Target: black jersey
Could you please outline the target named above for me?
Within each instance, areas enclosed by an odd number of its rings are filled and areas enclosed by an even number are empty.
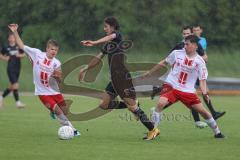
[[[177,44],[171,51],[172,52],[174,50],[178,50],[183,49],[185,44],[183,43],[185,42],[181,42]],[[205,54],[205,53],[201,45],[198,43],[197,46],[198,44],[197,52],[200,56],[204,56]]]
[[[116,54],[120,53],[124,53],[119,49],[118,45],[122,42],[122,36],[120,32],[112,32],[116,34],[116,37],[112,40],[111,41],[106,43],[103,47],[101,51],[102,51],[103,54],[108,55],[108,60],[109,66],[114,65],[115,63],[119,63],[117,64],[120,65],[124,63],[124,55],[120,56],[116,56],[119,58],[117,58],[117,62],[115,61],[115,59],[113,63],[113,58]],[[122,57],[123,58],[121,58],[119,57]]]
[[[9,56],[8,64],[7,66],[7,70],[10,71],[19,72],[20,70],[21,65],[20,58],[19,58],[15,55],[17,55],[17,53],[23,54],[24,52],[23,50],[19,49],[17,45],[13,46],[8,45],[8,46],[3,47],[1,51],[2,54],[8,56]]]

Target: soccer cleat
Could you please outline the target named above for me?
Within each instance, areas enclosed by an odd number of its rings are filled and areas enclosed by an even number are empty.
[[[133,114],[136,121],[139,121],[140,119],[134,112]],[[138,100],[137,102],[137,106],[140,107],[140,104]]]
[[[196,121],[195,123],[196,127],[201,129],[207,127],[208,126],[207,123],[200,121]]]
[[[16,103],[16,107],[20,109],[25,107],[25,103],[24,105],[21,101],[17,101]]]
[[[159,134],[160,136],[160,130],[157,128],[152,129],[154,130],[149,131],[145,137],[142,139],[147,140],[152,140],[158,136]]]
[[[224,111],[222,112],[216,112],[213,114],[213,118],[216,120],[221,117],[227,112]]]
[[[50,117],[53,119],[56,119],[56,114],[55,113],[51,111],[50,113]]]
[[[75,130],[74,133],[74,137],[80,136],[81,135],[79,131],[77,130]]]
[[[219,134],[214,135],[214,138],[225,138],[225,136],[221,133],[217,133]]]

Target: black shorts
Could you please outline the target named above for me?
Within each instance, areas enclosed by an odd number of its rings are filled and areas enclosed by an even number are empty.
[[[125,98],[137,99],[136,98],[136,94],[133,86],[130,85],[130,87],[118,87],[115,89],[112,83],[113,82],[109,82],[106,88],[105,89],[105,90],[113,99],[119,95],[122,99]]]
[[[19,78],[20,72],[14,71],[13,71],[8,70],[7,72],[9,80],[11,84],[17,83]]]

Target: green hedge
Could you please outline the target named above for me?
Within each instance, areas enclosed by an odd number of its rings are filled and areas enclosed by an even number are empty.
[[[158,50],[164,48],[168,48],[181,38],[180,32],[182,25],[191,25],[199,22],[204,28],[204,35],[212,47],[214,45],[224,47],[238,47],[240,43],[240,16],[239,12],[240,8],[240,1],[236,0],[166,0],[130,0],[126,1],[106,0],[69,0],[47,1],[27,0],[23,1],[15,0],[0,0],[1,19],[0,28],[0,41],[5,41],[5,35],[8,33],[7,24],[14,22],[19,23],[23,38],[27,43],[40,48],[44,48],[45,42],[49,37],[54,38],[61,42],[64,42],[64,48],[71,50],[79,50],[79,41],[83,39],[94,39],[104,34],[102,21],[104,17],[111,15],[116,16],[119,20],[121,25],[122,31],[127,39],[132,39],[138,48],[145,48]]]

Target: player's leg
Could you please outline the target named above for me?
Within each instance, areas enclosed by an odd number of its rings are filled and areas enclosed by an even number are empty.
[[[214,133],[216,138],[222,138],[224,137],[221,133],[217,125],[215,120],[214,120],[212,116],[204,107],[196,93],[188,93],[179,91],[176,93],[178,96],[180,101],[188,107],[188,108],[193,109],[199,113],[201,114],[201,115],[206,121],[209,126],[210,127],[211,127]]]
[[[8,96],[11,91],[12,91],[11,88],[12,74],[9,70],[7,70],[7,74],[9,79],[10,85],[9,84],[8,88],[6,88],[3,92],[3,93],[0,97],[0,107],[2,107],[3,103],[3,99],[7,96]]]
[[[55,113],[58,121],[59,121],[60,125],[63,126],[70,126],[74,131],[74,135],[78,136],[79,135],[81,134],[74,128],[72,124],[68,119],[62,110],[59,106],[57,101],[56,100],[57,98],[59,102],[60,101],[63,102],[64,100],[61,94],[58,95],[40,95],[39,98],[47,109],[51,110],[50,111]]]
[[[126,104],[127,104],[129,111],[131,111],[141,122],[146,128],[150,131],[154,129],[154,125],[153,124],[149,119],[142,109],[140,107],[139,103],[137,103],[137,100],[130,98],[125,98],[123,99],[125,103]]]
[[[14,98],[16,102],[16,106],[19,108],[22,108],[26,105],[22,103],[19,99],[19,94],[18,90],[19,86],[19,84],[16,80],[16,82],[13,82],[11,85],[11,86],[13,93]]]
[[[166,109],[167,108],[177,101],[176,97],[175,97],[173,88],[168,84],[163,84],[161,91],[159,100],[157,105],[156,108],[152,109],[151,110],[151,117],[152,123],[153,121],[156,128],[160,123],[162,114],[162,110]]]
[[[203,95],[202,95],[204,102],[213,116],[213,117],[215,120],[223,116],[226,112],[225,111],[221,112],[219,112],[215,111],[214,106],[213,108],[212,102],[208,94],[208,98]]]
[[[203,103],[200,103],[192,105],[192,108],[196,110],[197,112],[201,114],[201,115],[206,121],[209,126],[213,130],[214,134],[214,137],[217,138],[224,138],[224,137],[221,133],[220,129],[219,129],[217,124],[216,122],[210,113],[206,110],[202,104]]]
[[[10,87],[12,86],[8,85],[10,86],[6,88],[2,94],[2,98],[4,98],[8,96],[9,94],[10,92],[11,94],[11,88]]]
[[[160,124],[161,120],[162,112],[165,108],[165,106],[170,106],[172,103],[169,102],[168,97],[169,94],[166,95],[165,93],[162,97],[161,95],[157,104],[156,108],[152,108],[151,111],[151,119],[154,124],[155,127],[158,127]]]
[[[225,111],[221,112],[217,112],[214,108],[214,105],[213,107],[212,102],[208,94],[208,98],[206,98],[202,93],[202,97],[204,101],[204,102],[213,116],[213,117],[215,120],[223,116],[226,112]],[[199,79],[197,79],[196,84],[196,86],[199,86]],[[207,87],[208,92],[209,90],[208,85]],[[196,116],[196,113],[195,114]]]
[[[205,122],[200,121],[200,117],[198,112],[193,109],[191,109],[191,111],[195,124],[197,128],[204,128],[208,126]],[[199,80],[198,78],[195,84],[198,88],[199,86]]]
[[[102,95],[102,99],[99,106],[100,107],[103,109],[123,109],[127,108],[127,105],[122,101],[115,100],[118,95],[114,89],[112,84],[110,81],[105,89],[105,93]]]
[[[146,137],[143,138],[146,140],[151,140],[158,136],[160,133],[159,129],[158,128],[154,128],[154,124],[152,123],[144,112],[140,107],[136,100],[132,98],[123,98],[123,99],[125,103],[126,105],[127,103],[128,108],[141,122],[149,131]]]
[[[195,122],[196,127],[199,128],[204,128],[208,126],[206,123],[201,121],[200,118],[199,113],[193,109],[191,111],[193,118]]]
[[[54,111],[54,112],[56,115],[60,123],[63,122],[62,126],[63,125],[67,125],[71,127],[72,129],[73,127],[74,132],[74,136],[78,136],[82,135],[80,133],[72,124],[68,119],[67,117],[69,110],[68,106],[67,106],[66,102],[63,97],[62,94],[60,94],[52,96],[55,101],[57,104],[54,109],[59,111]],[[58,112],[60,113],[57,113]]]
[[[0,107],[4,106],[3,105],[3,100],[11,91],[10,86],[4,90],[2,94],[1,96],[0,94]]]

